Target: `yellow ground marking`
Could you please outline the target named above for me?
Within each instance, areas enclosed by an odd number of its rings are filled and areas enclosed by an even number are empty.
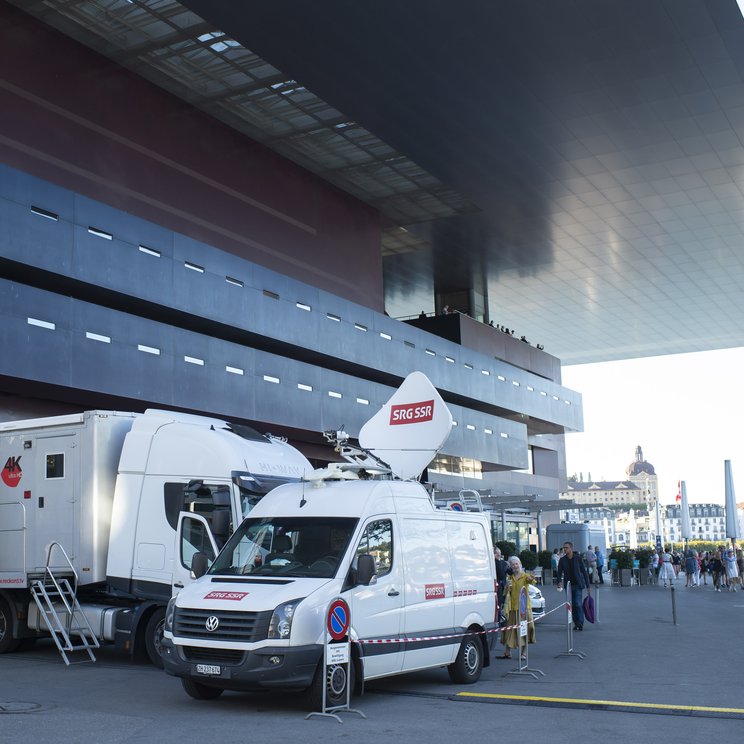
[[[664,704],[582,699],[538,696],[529,696],[489,693],[459,692],[454,697],[467,698],[478,698],[532,702],[545,702],[601,706],[608,706],[645,709],[661,709],[683,711],[744,714],[744,709]]]

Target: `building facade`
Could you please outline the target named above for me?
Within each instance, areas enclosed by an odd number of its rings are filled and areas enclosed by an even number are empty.
[[[0,150],[0,308],[4,354],[0,355],[0,421],[96,408],[131,410],[164,407],[231,418],[286,436],[318,464],[336,458],[321,436],[324,430],[344,427],[352,438],[410,371],[421,370],[432,380],[452,411],[455,424],[441,454],[424,477],[438,488],[478,488],[500,493],[554,498],[566,487],[564,433],[583,428],[581,395],[561,385],[561,360],[460,313],[413,326],[385,314],[381,243],[383,220],[376,209],[8,4],[0,4],[5,43],[0,53],[4,79],[0,99],[4,122]]]

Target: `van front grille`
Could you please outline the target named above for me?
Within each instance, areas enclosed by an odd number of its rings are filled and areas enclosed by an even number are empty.
[[[176,608],[173,633],[176,638],[190,638],[202,640],[253,642],[267,639],[269,625],[272,614],[272,610],[261,612],[236,612],[220,610],[204,610],[185,608]]]

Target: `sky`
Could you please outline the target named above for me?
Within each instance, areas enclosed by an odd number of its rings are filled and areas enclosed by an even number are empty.
[[[584,480],[622,480],[627,478],[626,468],[635,458],[635,447],[641,445],[644,459],[654,466],[658,479],[661,504],[674,504],[678,480],[684,480],[689,503],[724,503],[724,460],[731,460],[734,485],[738,502],[744,501],[744,451],[742,447],[742,430],[744,422],[744,348],[731,349],[563,367],[563,385],[583,395],[584,433],[566,433],[567,475],[583,473]]]

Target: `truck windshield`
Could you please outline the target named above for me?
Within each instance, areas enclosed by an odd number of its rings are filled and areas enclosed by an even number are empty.
[[[323,518],[299,517],[254,518],[248,517],[228,541],[208,573],[212,575],[240,575],[329,578],[335,576],[358,522],[357,518]]]

